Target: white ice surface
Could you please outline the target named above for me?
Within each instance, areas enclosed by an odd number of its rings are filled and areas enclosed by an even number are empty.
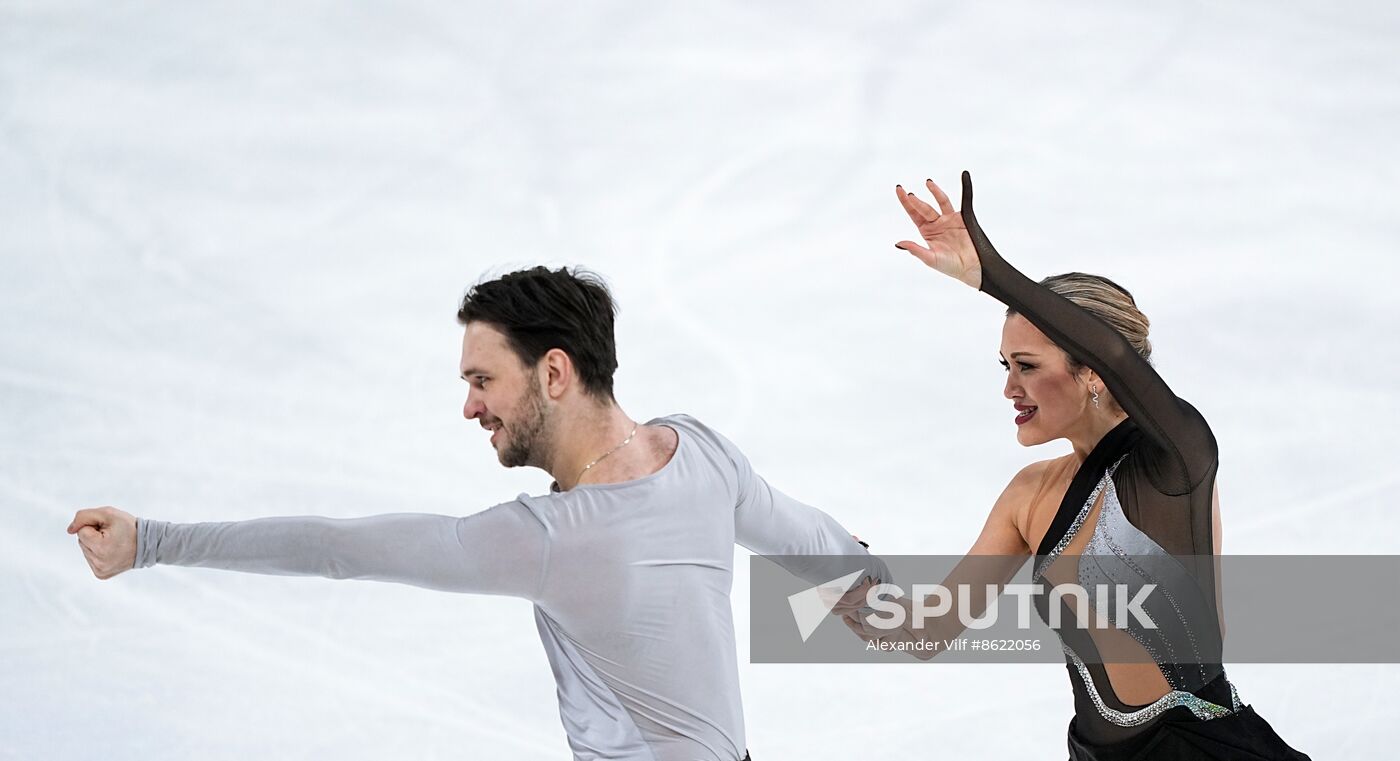
[[[531,263],[584,263],[609,277],[620,303],[618,398],[634,417],[689,411],[730,435],[774,484],[831,512],[884,553],[960,553],[972,542],[993,499],[1020,464],[1066,452],[1064,444],[1018,448],[997,363],[1001,307],[891,248],[910,234],[891,187],[975,172],[981,221],[1007,258],[1033,277],[1074,269],[1105,274],[1131,288],[1150,317],[1158,368],[1211,421],[1221,446],[1226,552],[1398,554],[1394,425],[1400,417],[1395,189],[1400,177],[1400,7],[1386,3],[1022,3],[628,4],[624,3],[0,3],[0,759],[557,759],[567,756],[548,671],[525,602],[455,596],[396,586],[160,568],[96,582],[64,527],[77,508],[105,504],[172,521],[226,520],[278,514],[467,513],[548,484],[541,472],[501,470],[478,427],[462,422],[455,301],[480,276]],[[946,666],[743,666],[745,709],[755,758],[1062,758],[1071,700],[1064,666]],[[1241,692],[1292,744],[1321,758],[1388,758],[1400,737],[1393,715],[1400,666],[1231,666]],[[740,557],[734,597],[747,662],[747,561]]]

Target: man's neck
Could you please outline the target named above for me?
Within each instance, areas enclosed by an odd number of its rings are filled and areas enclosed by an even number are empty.
[[[566,420],[557,420],[555,455],[546,470],[553,476],[559,489],[565,491],[574,487],[591,464],[605,462],[610,459],[626,457],[625,451],[636,443],[635,438],[626,446],[620,446],[639,425],[628,417],[614,401],[604,405],[598,405]]]

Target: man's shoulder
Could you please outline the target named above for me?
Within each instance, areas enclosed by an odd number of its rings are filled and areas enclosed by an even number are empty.
[[[738,453],[737,447],[727,438],[717,430],[688,413],[674,413],[668,415],[660,416],[647,421],[646,425],[665,425],[681,431],[683,436],[688,436],[706,448],[718,449],[732,456]]]
[[[693,416],[687,413],[672,413],[658,416],[646,421],[645,425],[669,425],[690,428],[709,428]]]

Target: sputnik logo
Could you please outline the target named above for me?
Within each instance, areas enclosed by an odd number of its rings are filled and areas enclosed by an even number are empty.
[[[860,570],[815,586],[789,596],[788,600],[804,644],[816,629],[855,582],[865,573],[865,568]]]

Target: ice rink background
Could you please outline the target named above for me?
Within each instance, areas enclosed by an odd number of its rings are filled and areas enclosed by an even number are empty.
[[[1400,9],[1387,3],[905,4],[704,4],[687,8],[625,3],[212,4],[0,2],[0,263],[0,759],[554,759],[568,757],[548,669],[525,601],[447,595],[399,586],[158,567],[98,583],[64,529],[76,508],[106,504],[170,521],[229,520],[281,514],[470,513],[549,483],[541,472],[501,470],[479,428],[462,420],[455,301],[480,276],[534,263],[584,263],[607,276],[620,303],[618,399],[635,419],[686,410],[728,434],[773,484],[832,513],[883,553],[960,553],[972,543],[993,500],[1021,464],[1067,452],[1066,444],[1019,448],[996,356],[1002,307],[891,248],[911,232],[891,188],[974,171],[981,222],[1006,257],[1033,278],[1073,269],[1106,274],[1131,289],[1151,319],[1157,367],[1211,422],[1220,444],[1225,550],[1234,553],[1398,553],[1394,422],[1400,414],[1395,191],[1400,175]],[[1072,703],[1063,666],[745,666],[742,673],[749,742],[756,758],[1062,758]],[[1400,666],[1233,665],[1239,691],[1295,746],[1320,758],[1385,758],[1400,738],[1392,713]],[[734,591],[742,661],[747,662],[747,562],[741,549]]]

